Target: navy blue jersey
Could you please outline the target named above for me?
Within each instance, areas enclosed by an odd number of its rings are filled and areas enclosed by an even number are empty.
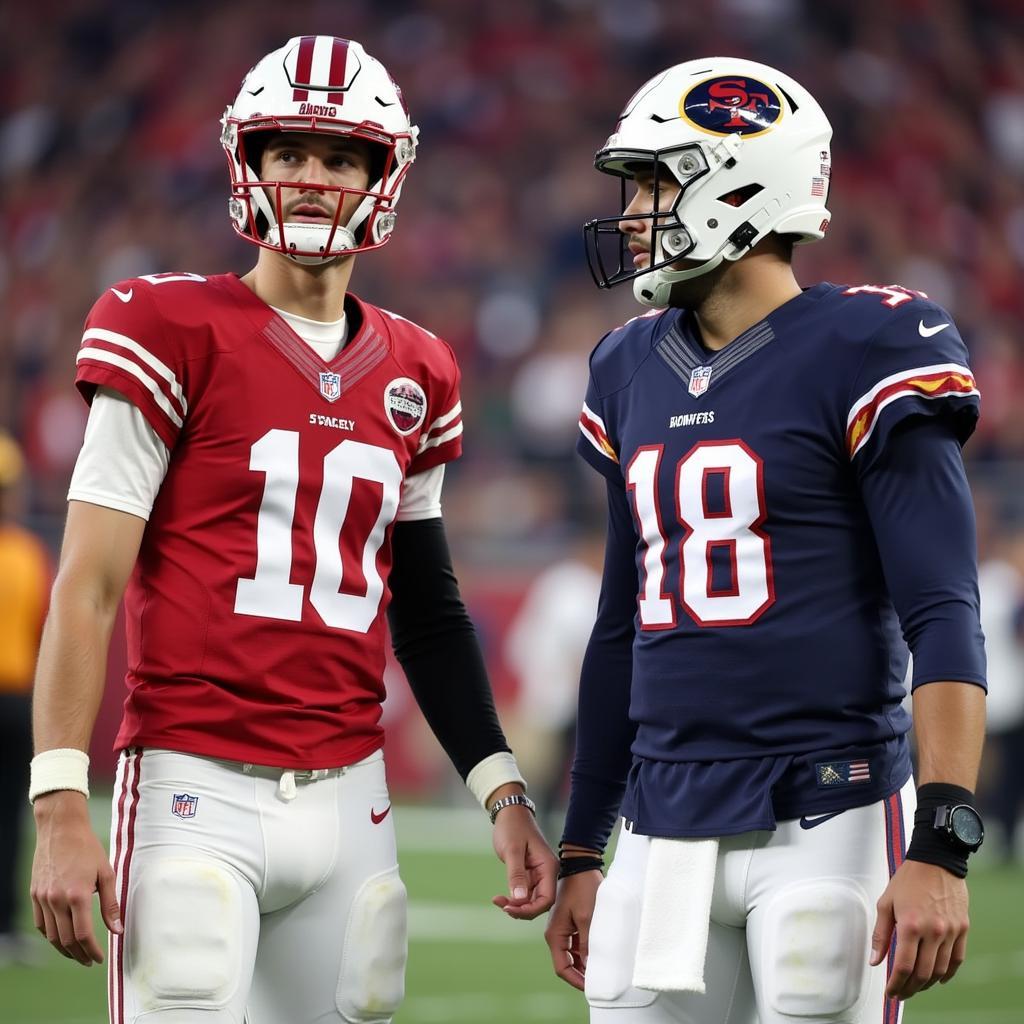
[[[823,284],[805,290],[717,353],[703,348],[691,313],[680,309],[647,314],[608,334],[594,350],[578,449],[609,480],[613,532],[627,537],[630,576],[616,571],[611,539],[604,606],[614,610],[617,593],[629,588],[631,679],[626,681],[609,639],[604,656],[589,658],[581,685],[581,751],[605,726],[585,706],[587,688],[611,712],[627,686],[633,756],[621,811],[643,835],[714,835],[774,827],[776,818],[861,805],[895,792],[909,777],[908,716],[902,707],[908,641],[915,657],[914,685],[942,679],[984,684],[984,657],[978,614],[973,528],[959,447],[973,431],[980,402],[963,343],[948,313],[919,294],[901,288]],[[617,753],[609,751],[602,766],[578,757],[567,838],[594,843],[594,830],[579,807],[612,799]]]

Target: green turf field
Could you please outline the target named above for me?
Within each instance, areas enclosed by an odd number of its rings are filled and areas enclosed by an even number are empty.
[[[487,821],[477,812],[451,812],[418,808],[395,808],[403,873],[410,895],[410,954],[406,1001],[396,1018],[397,1024],[585,1024],[587,1017],[581,995],[558,981],[551,972],[540,921],[527,924],[509,921],[490,902],[490,897],[504,888],[503,870],[490,852]],[[969,959],[952,986],[936,988],[911,1000],[904,1018],[905,1024],[1024,1024],[1024,872],[985,867],[983,860],[971,871],[972,925]],[[61,958],[40,939],[38,968],[0,968],[0,1024],[106,1024],[104,968],[85,969]],[[105,834],[106,802],[93,801],[101,834]]]

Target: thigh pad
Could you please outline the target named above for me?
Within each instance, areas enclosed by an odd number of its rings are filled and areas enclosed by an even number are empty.
[[[640,922],[641,897],[610,875],[599,887],[589,934],[589,953],[585,978],[585,994],[591,1007],[642,1007],[651,1004],[657,996],[656,992],[633,987],[632,980],[637,951]]]
[[[224,1005],[237,990],[242,973],[243,883],[224,866],[212,860],[177,857],[154,860],[142,866],[131,892],[126,915],[126,971],[141,1010],[177,1006],[212,1008]]]
[[[788,886],[777,893],[765,909],[763,947],[760,952],[765,1001],[775,1012],[784,1016],[844,1021],[864,991],[868,975],[868,935],[870,912],[866,898],[859,888],[845,880],[826,878]]]
[[[407,892],[396,867],[365,880],[353,900],[346,929],[342,962],[337,991],[337,1007],[343,1018],[353,1024],[388,1024],[404,997],[404,978],[407,955]]]

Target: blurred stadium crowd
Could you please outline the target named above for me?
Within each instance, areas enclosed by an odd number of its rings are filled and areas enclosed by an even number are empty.
[[[599,294],[585,269],[579,227],[586,218],[616,213],[618,186],[592,170],[592,157],[612,128],[623,99],[661,67],[703,54],[732,53],[779,66],[811,88],[834,123],[833,227],[827,242],[797,251],[801,281],[894,282],[925,291],[955,313],[983,393],[983,421],[966,454],[978,500],[984,556],[1011,545],[1024,520],[1024,9],[1017,0],[548,0],[354,0],[272,4],[257,0],[35,0],[4,5],[0,18],[0,295],[0,422],[22,441],[28,457],[28,520],[53,544],[59,536],[67,484],[87,414],[72,385],[82,319],[103,287],[139,273],[245,271],[256,253],[234,237],[227,218],[228,177],[218,139],[218,118],[253,60],[295,34],[322,32],[356,37],[392,71],[421,130],[421,151],[403,192],[398,227],[391,244],[358,260],[354,291],[430,328],[455,346],[464,375],[465,457],[450,473],[444,510],[458,559],[471,582],[497,570],[521,579],[554,558],[604,504],[597,483],[572,454],[589,350],[606,330],[636,313],[630,290]]]

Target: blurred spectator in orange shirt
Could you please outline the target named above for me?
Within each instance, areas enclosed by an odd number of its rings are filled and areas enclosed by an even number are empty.
[[[42,624],[45,616],[51,574],[49,556],[41,541],[16,523],[19,484],[24,464],[20,449],[10,436],[0,431],[0,781],[0,964],[27,962],[25,943],[17,934],[18,858],[26,813],[30,761],[32,754],[31,725],[31,688]]]

